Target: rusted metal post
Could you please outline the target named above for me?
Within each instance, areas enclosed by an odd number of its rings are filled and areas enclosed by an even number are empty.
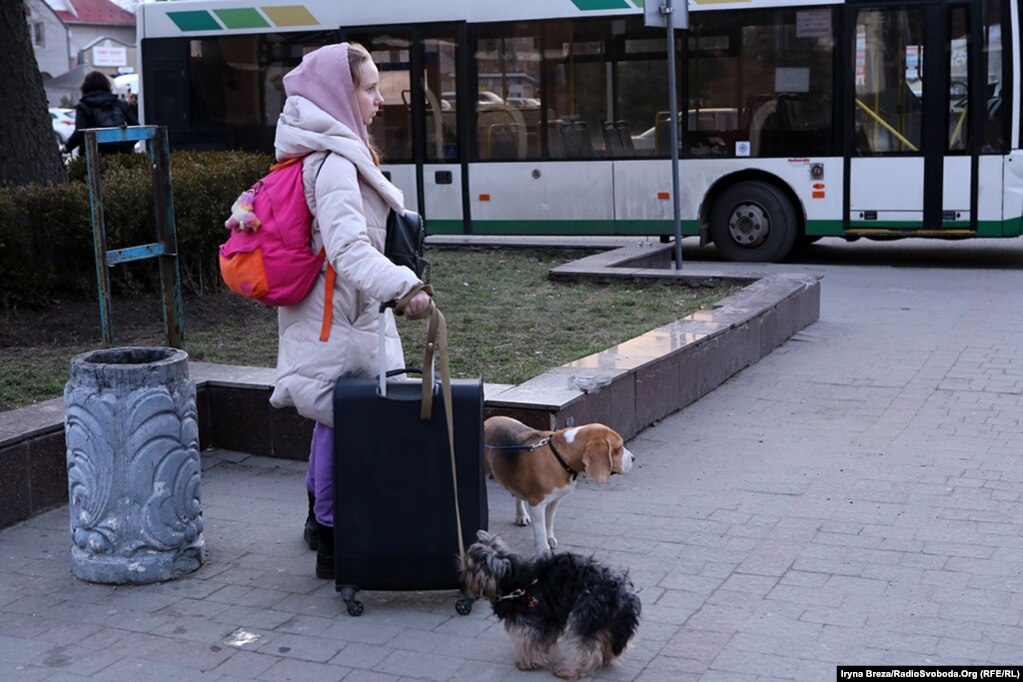
[[[171,162],[166,127],[156,127],[149,146],[152,174],[156,236],[156,241],[163,246],[163,252],[158,258],[162,293],[164,322],[169,347],[184,348],[184,320],[182,292],[177,254],[176,229],[170,171]]]
[[[94,129],[85,132],[91,216],[93,228],[103,345],[111,348],[113,341],[110,286],[108,268],[120,263],[157,257],[160,273],[162,310],[167,347],[185,349],[185,332],[182,290],[179,272],[170,165],[170,152],[165,126],[136,126],[130,127]],[[150,244],[113,250],[107,248],[101,176],[98,149],[98,144],[133,142],[148,141],[153,187],[156,241]]]
[[[87,174],[89,192],[90,210],[93,232],[94,251],[97,280],[101,332],[104,346],[110,348],[113,344],[112,311],[109,276],[106,259],[107,250],[106,229],[103,207],[103,196],[96,130],[87,130],[84,135],[85,143]]]

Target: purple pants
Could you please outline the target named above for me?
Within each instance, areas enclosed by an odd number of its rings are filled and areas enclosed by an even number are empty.
[[[334,526],[333,508],[333,441],[334,433],[333,429],[316,422],[313,432],[306,481],[307,489],[314,497],[314,516],[319,524],[329,527]]]

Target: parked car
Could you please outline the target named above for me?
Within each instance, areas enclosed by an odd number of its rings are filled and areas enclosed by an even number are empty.
[[[518,107],[522,109],[540,108],[541,103],[539,98],[523,97],[509,97],[504,100],[507,104]]]
[[[52,126],[57,139],[60,144],[65,144],[75,129],[75,110],[63,108],[49,108]]]

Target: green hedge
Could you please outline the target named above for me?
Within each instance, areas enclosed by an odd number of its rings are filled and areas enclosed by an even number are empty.
[[[0,189],[0,309],[43,305],[59,296],[96,296],[96,278],[88,190],[83,159],[78,159],[69,171],[70,182],[56,186]],[[237,195],[265,173],[273,160],[269,155],[243,152],[176,152],[172,154],[171,169],[180,270],[185,291],[198,293],[220,287],[216,250],[227,237],[223,224]],[[148,155],[110,155],[101,159],[103,196],[108,250],[152,243],[155,239],[151,173]],[[110,272],[113,290],[120,292],[158,288],[157,265],[151,260],[115,266]]]

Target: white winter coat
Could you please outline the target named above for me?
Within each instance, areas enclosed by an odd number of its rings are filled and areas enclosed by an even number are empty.
[[[305,193],[313,217],[311,249],[317,253],[325,245],[327,257],[337,273],[334,291],[332,324],[328,341],[319,341],[324,309],[325,272],[320,275],[312,291],[300,304],[279,308],[279,347],[276,384],[269,402],[275,407],[294,406],[301,415],[333,427],[332,394],[335,382],[341,376],[375,376],[377,369],[379,302],[399,299],[422,284],[410,269],[393,265],[383,254],[388,208],[404,212],[402,192],[388,181],[374,163],[366,147],[354,132],[302,97],[288,97],[277,126],[275,145],[278,160],[309,154],[302,164]],[[401,342],[391,314],[386,315],[385,369],[404,367]]]

